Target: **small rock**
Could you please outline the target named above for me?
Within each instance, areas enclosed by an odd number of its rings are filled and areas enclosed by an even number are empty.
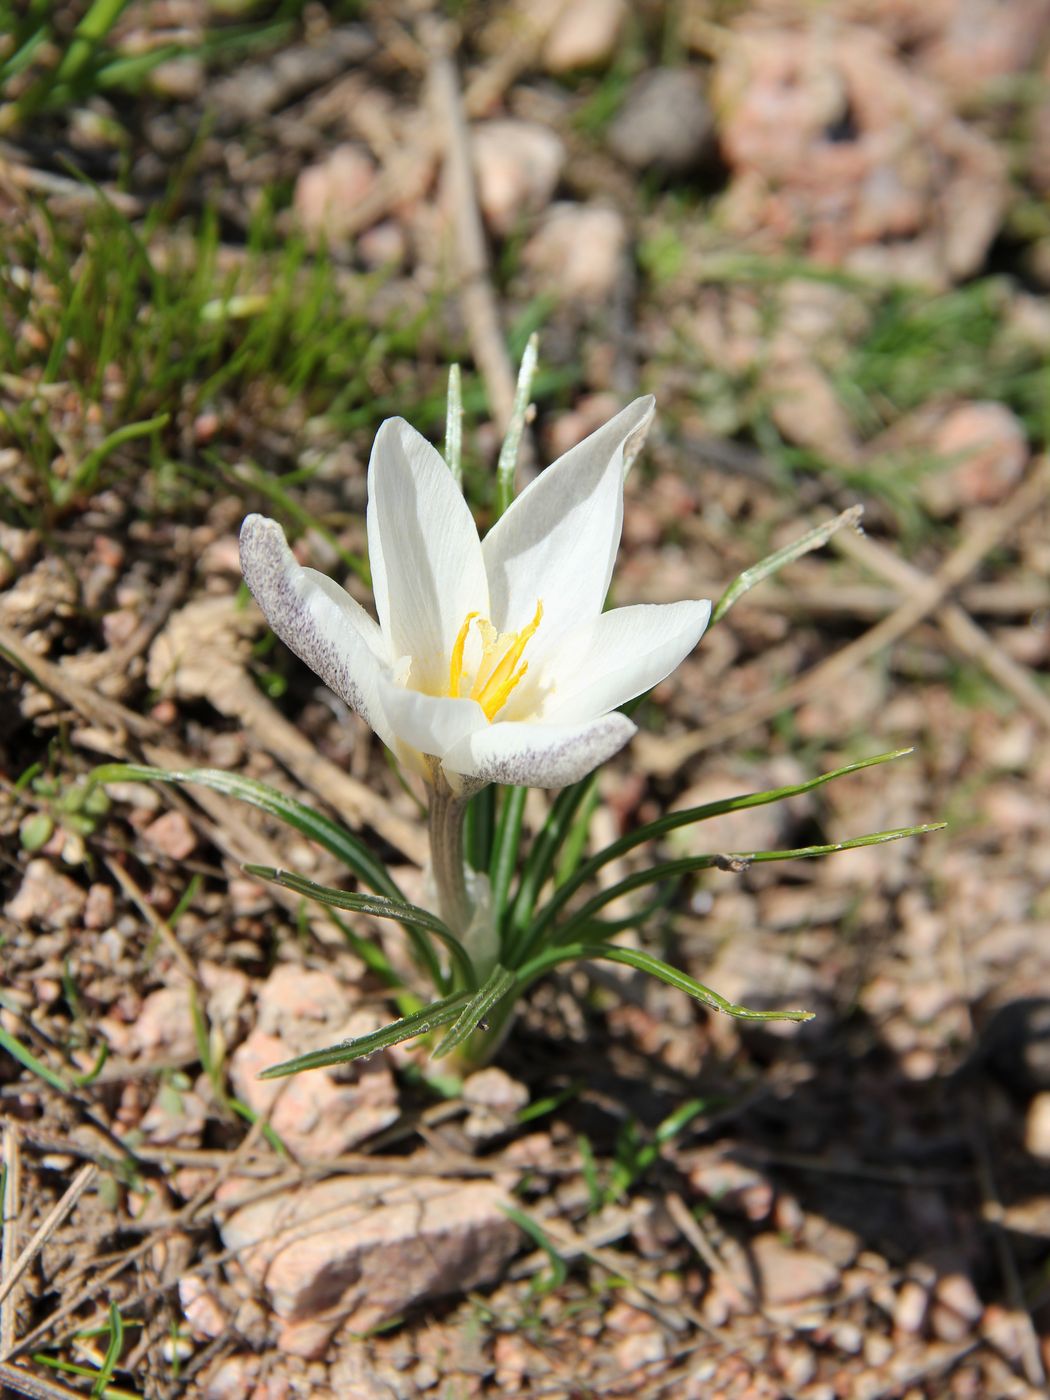
[[[549,73],[560,74],[583,68],[596,67],[607,63],[614,51],[627,13],[626,0],[568,0],[549,32],[542,51],[543,66]]]
[[[1025,1148],[1029,1154],[1043,1161],[1050,1162],[1050,1092],[1044,1091],[1035,1095],[1029,1104],[1025,1124]]]
[[[504,1214],[505,1192],[494,1182],[379,1175],[335,1178],[239,1207],[220,1227],[224,1246],[233,1252],[253,1285],[266,1291],[283,1325],[278,1345],[287,1353],[310,1357],[321,1356],[334,1329],[344,1321],[353,1332],[366,1332],[426,1299],[462,1292],[497,1277],[520,1243],[518,1228]],[[243,1190],[246,1184],[230,1180],[217,1193],[228,1198]]]
[[[665,1360],[667,1353],[667,1346],[663,1333],[650,1327],[648,1330],[620,1338],[613,1348],[617,1363],[624,1374],[632,1373],[643,1367],[654,1365]]]
[[[6,914],[15,921],[37,924],[45,928],[55,930],[69,927],[81,918],[87,902],[87,895],[83,889],[67,876],[56,870],[48,859],[38,858],[29,862],[18,891],[5,907]]]
[[[957,508],[998,503],[1006,497],[1022,477],[1029,455],[1029,448],[1025,429],[1015,414],[1003,404],[992,401],[978,401],[960,405],[949,412],[942,421],[931,444],[934,453],[945,462],[944,469],[924,478],[922,492],[927,504],[941,514],[948,514]]]
[[[464,1125],[465,1133],[475,1141],[498,1135],[514,1124],[515,1116],[529,1101],[528,1089],[496,1066],[472,1073],[464,1082],[462,1096],[471,1111]]]
[[[165,1065],[191,1064],[198,1059],[198,1051],[191,1009],[190,989],[185,985],[161,988],[146,997],[130,1031],[127,1053],[148,1062]]]
[[[615,210],[604,206],[561,203],[552,206],[545,215],[540,227],[526,245],[523,254],[524,263],[546,287],[556,291],[560,297],[600,303],[610,296],[622,274],[627,243],[627,228],[622,216]]]
[[[362,200],[373,188],[375,181],[375,167],[369,156],[357,146],[344,144],[334,148],[324,160],[301,171],[296,182],[293,200],[295,212],[304,231],[315,240],[332,245],[345,242],[356,228],[357,209]]]
[[[607,141],[612,153],[633,169],[640,171],[655,169],[677,175],[696,166],[710,152],[714,127],[713,117],[699,72],[689,68],[656,68],[647,70],[636,79],[608,132]]]
[[[256,1027],[230,1058],[230,1078],[236,1092],[255,1113],[267,1114],[275,1132],[295,1155],[313,1162],[336,1156],[395,1122],[399,1113],[397,1088],[390,1067],[382,1060],[301,1074],[278,1080],[262,1081],[258,1076],[265,1069],[303,1052],[285,1040]],[[321,1044],[335,1043],[354,1033],[351,1025],[330,1038],[324,1037]],[[372,1020],[362,1030],[375,1029]]]
[[[112,889],[108,884],[96,883],[89,887],[83,913],[83,923],[86,930],[99,931],[111,927],[115,916],[115,897]]]
[[[983,1312],[983,1306],[971,1279],[963,1273],[953,1272],[940,1277],[935,1284],[930,1317],[932,1330],[935,1336],[946,1342],[959,1342],[972,1333]]]
[[[180,1279],[178,1289],[184,1315],[193,1332],[204,1339],[211,1339],[219,1336],[226,1330],[229,1320],[224,1310],[199,1277],[191,1275]]]
[[[408,254],[408,246],[405,234],[400,224],[392,220],[384,220],[359,234],[356,244],[356,253],[367,268],[375,270],[386,269],[400,269],[405,264]]]
[[[857,459],[858,447],[848,415],[826,374],[810,360],[797,357],[770,367],[763,377],[763,385],[770,395],[770,411],[776,426],[789,441],[811,450],[826,460],[846,465]]]
[[[773,1187],[767,1178],[757,1169],[733,1160],[728,1150],[719,1144],[697,1148],[690,1162],[688,1180],[693,1191],[705,1199],[719,1203],[717,1208],[742,1214],[755,1223],[768,1218],[773,1204]]]
[[[149,824],[142,832],[143,838],[157,851],[176,861],[186,860],[197,848],[197,838],[186,816],[180,811],[172,810],[165,813]]]
[[[897,1293],[893,1313],[893,1322],[896,1332],[917,1335],[923,1330],[929,1306],[929,1296],[926,1288],[915,1279],[907,1279],[901,1286]]]
[[[139,1126],[150,1142],[159,1146],[176,1144],[185,1147],[200,1146],[208,1114],[207,1107],[203,1099],[193,1090],[177,1089],[168,1083],[161,1087]]]
[[[771,1306],[787,1306],[826,1294],[838,1286],[841,1273],[829,1260],[810,1250],[785,1244],[777,1234],[763,1234],[754,1239],[751,1246],[752,1261],[758,1276],[761,1295],[764,1302]],[[746,1288],[751,1286],[750,1278],[742,1275],[738,1282]]]
[[[248,1400],[260,1367],[260,1357],[244,1353],[237,1353],[221,1359],[209,1367],[196,1383],[197,1391],[202,1400]]]
[[[565,150],[560,138],[548,127],[538,123],[509,119],[499,119],[479,123],[472,128],[471,140],[480,206],[488,224],[496,233],[505,234],[517,226],[525,216],[538,213],[547,206],[559,180],[565,159]]]

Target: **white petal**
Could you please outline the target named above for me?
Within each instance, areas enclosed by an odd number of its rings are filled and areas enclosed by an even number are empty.
[[[359,604],[329,579],[298,564],[287,545],[282,528],[274,521],[253,513],[244,520],[239,538],[242,575],[274,632],[328,686],[363,717],[389,745],[392,738],[379,696],[382,664],[382,639],[375,623]]]
[[[521,494],[487,535],[482,545],[489,583],[493,622],[501,632],[519,631],[532,618],[538,598],[543,601],[544,615],[537,641],[549,642],[572,626],[599,614],[606,596],[621,532],[623,509],[623,446],[646,427],[654,412],[654,399],[640,398],[541,473]]]
[[[378,617],[393,655],[412,657],[412,686],[437,693],[447,685],[450,652],[468,611],[488,615],[488,590],[478,534],[471,513],[446,464],[436,450],[402,419],[387,420],[376,435],[369,466],[367,523],[370,563]]]
[[[449,749],[478,729],[488,727],[488,721],[480,705],[474,700],[425,695],[384,681],[381,691],[384,706],[391,728],[399,741],[423,754],[441,757]]]
[[[544,681],[553,686],[543,710],[543,720],[558,723],[578,723],[605,713],[652,687],[669,674],[697,644],[710,619],[711,603],[703,600],[626,607],[610,611],[566,635],[556,653],[545,660]]]
[[[496,723],[476,731],[460,741],[444,755],[443,769],[455,789],[463,779],[554,788],[575,782],[617,752],[635,733],[636,727],[625,715],[614,713],[581,725],[510,723]]]

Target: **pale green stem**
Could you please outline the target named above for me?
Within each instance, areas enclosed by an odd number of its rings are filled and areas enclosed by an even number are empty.
[[[473,907],[467,890],[464,859],[463,826],[466,801],[455,796],[441,777],[430,786],[429,829],[432,874],[438,897],[439,915],[454,933],[462,938],[467,932],[472,921]]]

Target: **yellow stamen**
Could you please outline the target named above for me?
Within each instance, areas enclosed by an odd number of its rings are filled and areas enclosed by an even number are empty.
[[[515,670],[528,642],[538,629],[543,615],[542,601],[538,601],[535,614],[531,622],[516,635],[507,650],[482,683],[480,679],[475,681],[470,696],[479,703],[490,721],[502,707],[524,676],[528,668],[528,662]]]
[[[448,696],[455,698],[459,698],[462,675],[465,645],[472,621],[480,615],[476,612],[469,612],[461,627],[453,647],[451,655]]]

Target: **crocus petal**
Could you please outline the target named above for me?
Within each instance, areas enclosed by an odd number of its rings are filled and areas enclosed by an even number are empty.
[[[710,619],[711,603],[704,600],[625,607],[611,611],[566,635],[557,653],[546,660],[545,674],[552,682],[550,697],[543,710],[543,720],[555,723],[578,723],[605,713],[652,687],[669,674],[697,644]]]
[[[464,780],[556,788],[575,782],[617,752],[635,734],[636,726],[621,713],[613,713],[585,724],[496,723],[477,730],[463,739],[445,753],[442,766],[451,786],[457,791]]]
[[[600,614],[608,588],[621,531],[623,510],[623,451],[625,443],[636,438],[653,416],[654,400],[650,397],[640,398],[546,469],[525,489],[487,535],[482,546],[489,583],[492,621],[501,632],[517,632],[529,622],[540,598],[545,612],[537,642],[549,643],[572,626]]]
[[[478,534],[471,513],[446,464],[434,448],[402,419],[391,419],[380,426],[372,451],[368,474],[367,532],[374,593],[380,624],[394,655],[412,657],[411,687],[436,694],[447,688],[449,655],[468,611],[488,616],[488,590]]]
[[[364,719],[390,745],[392,736],[380,698],[382,638],[376,625],[361,606],[332,581],[298,564],[289,548],[279,523],[253,513],[244,520],[240,536],[240,558],[244,579],[274,632],[314,673]]]
[[[393,730],[401,741],[423,754],[440,757],[476,730],[488,726],[488,721],[480,705],[474,700],[425,695],[384,680],[380,685],[384,708]]]

